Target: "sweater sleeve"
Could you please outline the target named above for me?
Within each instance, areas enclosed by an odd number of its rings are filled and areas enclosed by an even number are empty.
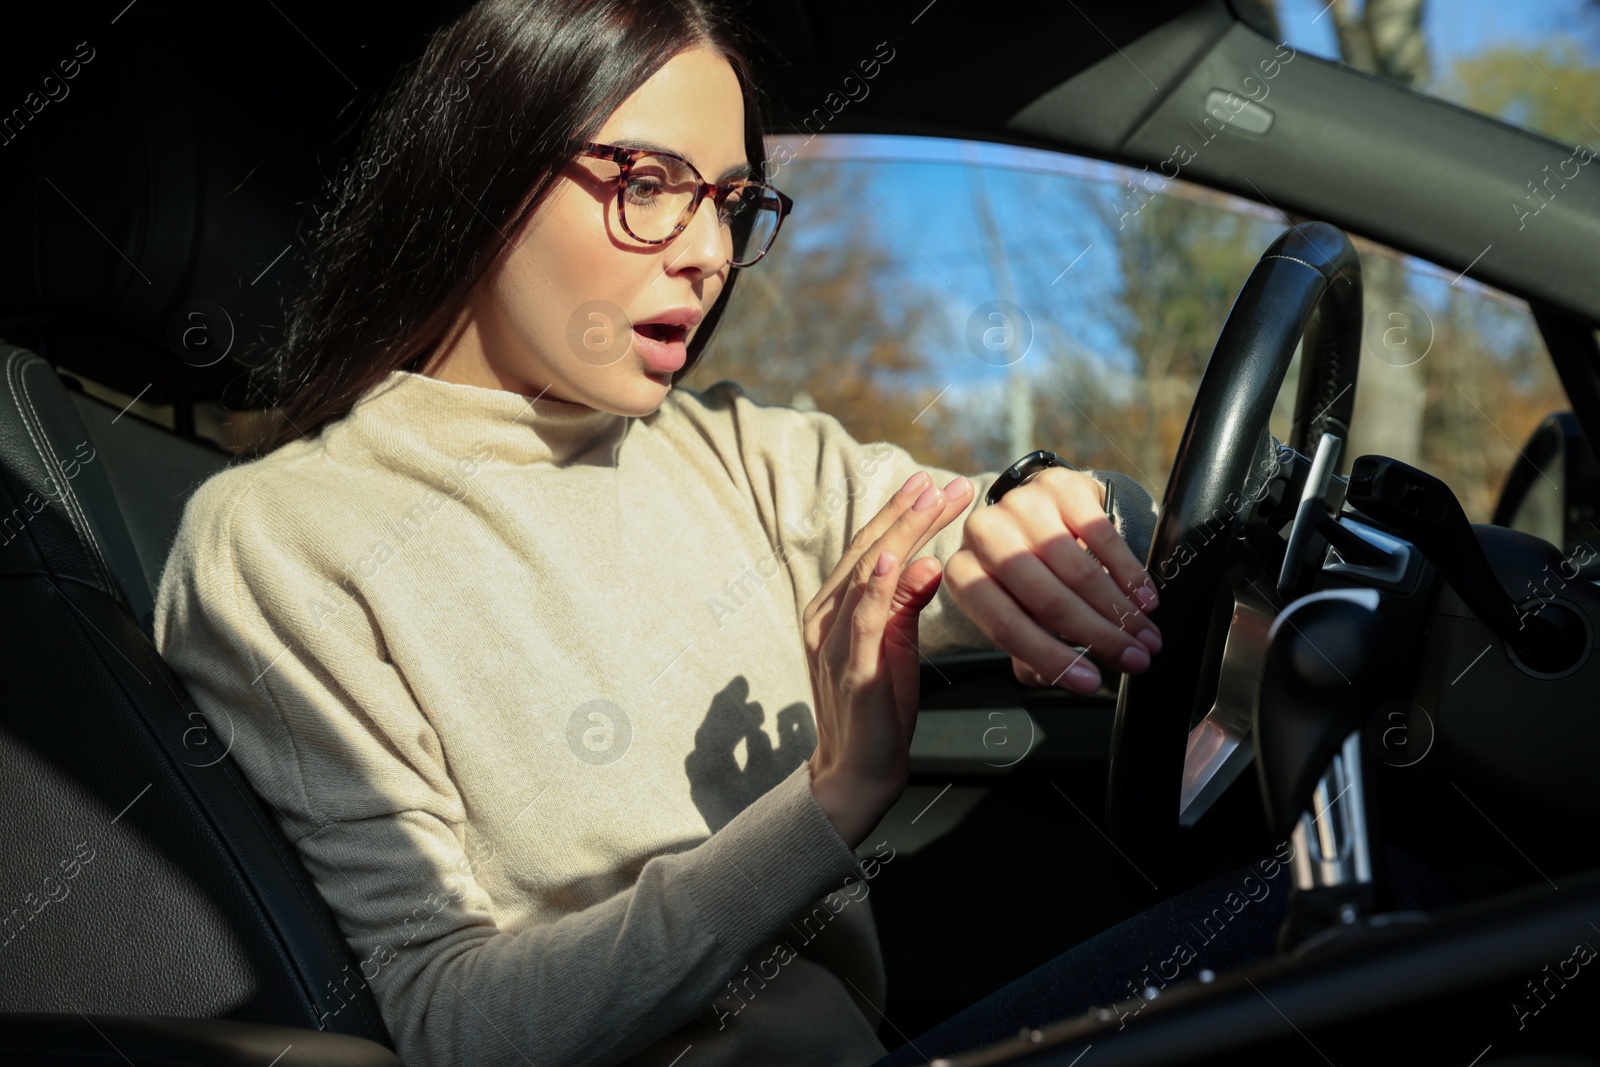
[[[707,412],[725,416],[730,437],[722,445],[736,454],[767,535],[795,578],[797,603],[803,610],[839,561],[854,534],[877,514],[906,480],[919,470],[927,470],[937,485],[944,486],[959,473],[917,462],[907,450],[888,442],[858,443],[831,414],[754,403],[735,382],[725,380],[708,387],[699,397]],[[923,655],[932,656],[958,648],[994,649],[994,644],[962,611],[944,583],[920,616],[919,642]],[[1116,483],[1112,503],[1112,523],[1139,560],[1147,556],[1156,518],[1156,505],[1144,488],[1130,476],[1118,472],[1084,470],[1103,483]],[[927,543],[922,551],[944,563],[962,546],[965,521],[982,502],[999,472],[966,475],[976,488],[972,503]]]
[[[644,863],[632,887],[585,909],[516,929],[499,929],[476,871],[493,857],[468,852],[463,805],[433,728],[405,682],[404,664],[391,662],[370,606],[357,599],[331,618],[322,597],[336,571],[315,544],[314,521],[281,486],[262,505],[232,471],[215,477],[191,500],[161,582],[155,623],[159,647],[218,736],[232,736],[230,752],[256,791],[272,805],[353,950],[352,967],[373,990],[402,1059],[412,1066],[615,1062],[714,1010],[710,1004],[729,979],[795,915],[862,868],[813,800],[806,763],[702,843]],[[335,1012],[341,1002],[324,995],[320,1010]]]

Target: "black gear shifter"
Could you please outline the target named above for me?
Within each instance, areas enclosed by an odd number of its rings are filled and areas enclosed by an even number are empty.
[[[1542,600],[1534,609],[1521,611],[1498,580],[1462,508],[1449,487],[1438,478],[1393,458],[1364,454],[1353,462],[1345,502],[1414,543],[1475,616],[1534,670],[1554,673],[1573,665],[1583,653],[1587,635],[1581,619],[1562,606]]]

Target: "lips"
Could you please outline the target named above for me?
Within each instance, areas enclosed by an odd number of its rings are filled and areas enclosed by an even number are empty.
[[[670,374],[682,368],[687,361],[686,339],[688,331],[686,327],[659,323],[640,323],[633,327],[634,347],[644,362],[647,371],[657,374]]]
[[[682,368],[687,361],[687,335],[703,317],[699,308],[675,308],[652,316],[633,325],[634,347],[641,357],[648,371],[658,375],[670,374]]]
[[[698,306],[686,305],[664,310],[635,320],[635,325],[653,325],[657,324],[679,326],[692,330],[701,320],[704,315]]]

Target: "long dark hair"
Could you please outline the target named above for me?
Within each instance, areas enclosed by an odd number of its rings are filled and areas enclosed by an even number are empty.
[[[317,224],[310,242],[308,283],[290,303],[284,345],[251,374],[250,392],[278,408],[282,416],[252,452],[259,455],[295,439],[313,436],[395,369],[417,370],[455,322],[470,291],[553,186],[574,138],[590,140],[615,108],[678,52],[701,45],[725,55],[744,89],[748,161],[759,171],[765,164],[758,100],[747,60],[729,15],[707,0],[481,0],[431,37],[420,58],[401,71],[378,105]],[[675,384],[698,363],[739,273],[735,271],[697,332]]]

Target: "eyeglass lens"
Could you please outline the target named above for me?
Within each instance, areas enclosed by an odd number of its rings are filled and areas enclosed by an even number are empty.
[[[667,156],[648,155],[637,158],[632,167],[622,197],[623,220],[628,230],[641,240],[662,241],[670,237],[681,221],[686,223],[697,185],[695,176],[682,161]],[[721,215],[723,221],[731,230],[733,241],[732,264],[741,265],[759,257],[774,237],[780,220],[779,202],[773,193],[758,186],[734,190],[722,204]]]

